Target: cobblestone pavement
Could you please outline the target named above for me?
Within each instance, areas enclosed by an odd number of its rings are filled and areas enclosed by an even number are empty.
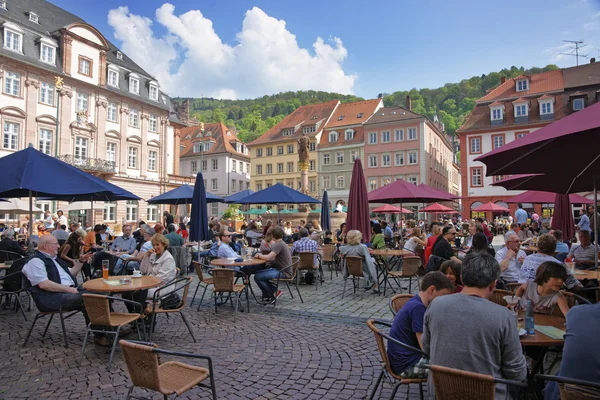
[[[302,304],[294,290],[294,299],[286,291],[274,307],[251,303],[250,313],[239,313],[235,323],[233,309],[228,305],[219,307],[218,313],[208,322],[208,291],[200,312],[195,311],[202,288],[193,307],[187,305],[185,310],[199,343],[194,343],[180,318],[160,316],[153,341],[162,348],[193,352],[211,356],[214,362],[218,399],[367,399],[381,368],[374,336],[365,323],[367,318],[392,318],[387,304],[392,294],[377,296],[360,288],[354,295],[350,281],[342,300],[343,279],[339,276],[331,281],[326,270],[326,282],[321,286],[301,285]],[[22,316],[7,310],[0,312],[0,399],[42,398],[47,399],[103,399],[124,398],[130,381],[120,350],[116,351],[112,371],[106,372],[107,349],[88,344],[82,366],[77,365],[85,330],[83,318],[78,314],[68,321],[67,327],[70,349],[65,349],[62,343],[59,320],[53,321],[45,340],[41,340],[43,321],[35,328],[27,348],[20,347],[35,314],[35,309],[27,314],[29,321],[25,322]],[[190,399],[210,398],[208,389],[195,388],[181,397]],[[386,381],[380,398],[389,398],[392,386]],[[149,398],[161,397],[137,388],[134,393]],[[410,398],[418,399],[418,387],[413,385]],[[406,398],[406,388],[401,388],[395,398]],[[202,360],[181,360],[202,366]],[[261,291],[253,284],[256,294]],[[413,289],[418,286],[413,279]]]

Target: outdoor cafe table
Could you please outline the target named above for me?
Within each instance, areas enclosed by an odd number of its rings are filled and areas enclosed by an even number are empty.
[[[535,330],[535,333],[531,335],[525,335],[520,338],[520,341],[523,346],[531,346],[546,347],[564,344],[564,338],[556,339],[551,338]],[[561,316],[538,314],[534,314],[534,322],[536,326],[551,326],[560,329],[564,331],[566,329],[565,324],[565,318]],[[525,323],[524,320],[519,322],[519,327],[524,328]],[[524,318],[524,312],[520,312],[519,316]]]
[[[391,270],[390,264],[399,262],[401,258],[405,256],[413,255],[415,254],[407,250],[395,249],[390,249],[386,248],[384,249],[378,249],[370,251],[371,256],[380,256],[380,260],[382,260],[382,265],[378,262],[375,263],[381,268],[378,274],[378,279],[382,279],[380,280],[379,285],[385,283],[389,284],[389,281],[387,281],[387,271]],[[395,294],[393,287],[389,285],[392,290]]]
[[[126,277],[131,279],[131,283],[116,285],[112,285],[105,283],[103,278],[92,279],[83,283],[83,288],[91,292],[110,293],[118,293],[129,292],[157,287],[157,286],[161,285],[162,281],[159,277],[153,276],[143,276],[139,278],[134,278],[131,276],[115,276],[108,279],[109,280],[118,280],[121,278]]]

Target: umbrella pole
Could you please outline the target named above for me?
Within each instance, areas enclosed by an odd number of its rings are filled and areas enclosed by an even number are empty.
[[[598,241],[597,218],[598,209],[597,202],[597,195],[596,176],[593,176],[594,201],[594,213],[593,217],[594,231],[595,236],[594,241],[595,266],[596,270],[598,267],[598,250],[597,245]]]
[[[32,193],[30,189],[29,194],[29,218],[28,231],[29,235],[28,237],[29,241],[28,250],[29,253],[33,253],[32,229],[33,219],[33,213],[32,208],[33,204],[32,197]]]

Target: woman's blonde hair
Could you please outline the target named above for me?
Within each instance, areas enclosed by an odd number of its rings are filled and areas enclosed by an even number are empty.
[[[158,234],[153,235],[151,239],[151,242],[153,246],[156,244],[161,244],[166,250],[169,246],[169,240],[162,234]]]
[[[359,245],[361,242],[362,237],[362,233],[360,231],[356,230],[351,230],[347,233],[346,237],[347,243],[350,245]]]
[[[272,227],[268,229],[264,236],[263,240],[268,243],[270,243],[271,242],[273,238],[272,233],[273,229]]]
[[[421,229],[417,227],[416,227],[412,229],[412,231],[411,236],[416,237],[420,237],[421,235]]]
[[[441,233],[441,226],[439,225],[434,225],[432,228],[432,235],[437,236]]]

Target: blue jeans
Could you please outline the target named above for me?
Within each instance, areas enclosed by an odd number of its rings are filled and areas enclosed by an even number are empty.
[[[140,265],[141,264],[137,261],[130,261],[127,265],[127,271],[122,271],[123,268],[125,264],[125,261],[121,259],[118,259],[114,269],[114,275],[128,274],[128,271],[132,271],[136,269],[139,269]]]
[[[270,281],[279,278],[286,278],[287,276],[278,270],[273,268],[268,269],[262,270],[255,273],[254,280],[261,290],[264,298],[270,298],[274,297],[275,284]]]

